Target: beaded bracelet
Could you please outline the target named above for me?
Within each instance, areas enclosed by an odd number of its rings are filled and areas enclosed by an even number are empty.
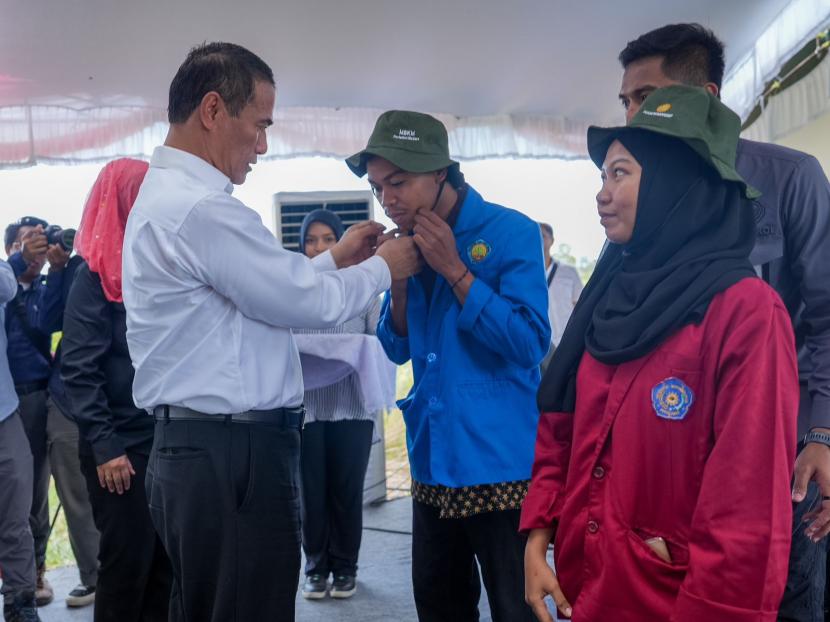
[[[452,290],[466,277],[469,272],[469,268],[465,267],[465,271],[464,272],[451,286],[451,290]]]

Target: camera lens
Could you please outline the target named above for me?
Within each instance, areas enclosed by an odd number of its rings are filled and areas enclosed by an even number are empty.
[[[61,235],[61,241],[59,242],[64,250],[68,253],[71,253],[74,247],[74,241],[76,233],[75,229],[68,228],[62,230]]]
[[[57,225],[49,225],[44,232],[47,238],[47,242],[51,245],[56,244],[60,245],[67,253],[72,252],[74,245],[74,241],[76,230],[74,229],[63,229]]]

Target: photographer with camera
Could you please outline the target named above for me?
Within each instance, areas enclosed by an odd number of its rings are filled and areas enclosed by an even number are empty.
[[[57,409],[48,389],[53,373],[54,362],[51,352],[51,333],[61,330],[68,281],[67,266],[70,261],[74,231],[58,227],[36,217],[27,216],[7,226],[4,239],[6,253],[17,277],[17,294],[6,306],[5,327],[8,339],[7,352],[10,369],[19,403],[19,411],[32,453],[34,478],[30,522],[34,543],[37,577],[36,602],[39,607],[53,600],[53,590],[44,576],[47,545],[50,533],[50,516],[48,504],[49,475],[54,474],[58,496],[64,508],[72,549],[80,570],[81,584],[71,592],[66,601],[68,606],[84,606],[93,602],[97,573],[98,534],[94,525],[85,483],[80,471],[78,452],[78,428]],[[45,276],[40,273],[48,262],[48,272]]]

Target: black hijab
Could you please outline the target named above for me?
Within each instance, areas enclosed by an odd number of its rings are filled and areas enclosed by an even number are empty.
[[[756,239],[751,207],[738,183],[723,180],[714,169],[680,139],[627,127],[616,136],[642,167],[635,225],[631,240],[625,245],[609,243],[576,305],[559,345],[539,388],[536,401],[542,412],[559,411],[572,412],[575,407],[577,370],[585,350],[602,363],[614,365],[639,358],[652,351],[682,327],[702,320],[713,297],[744,278],[756,276],[748,257]]]
[[[334,234],[338,242],[344,233],[344,226],[339,216],[334,212],[324,209],[316,209],[306,215],[301,224],[299,241],[301,253],[305,254],[305,240],[309,227],[316,222],[320,222],[330,227]]]

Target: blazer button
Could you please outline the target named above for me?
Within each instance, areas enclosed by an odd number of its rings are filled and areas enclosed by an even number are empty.
[[[599,480],[604,478],[605,474],[605,469],[601,466],[597,466],[592,470],[592,475],[594,478]]]
[[[597,533],[599,529],[599,525],[596,521],[592,520],[589,520],[587,525],[587,529],[589,533],[593,534]]]
[[[437,359],[437,355],[432,352],[428,354],[426,358],[427,362],[432,363],[436,361]]]

